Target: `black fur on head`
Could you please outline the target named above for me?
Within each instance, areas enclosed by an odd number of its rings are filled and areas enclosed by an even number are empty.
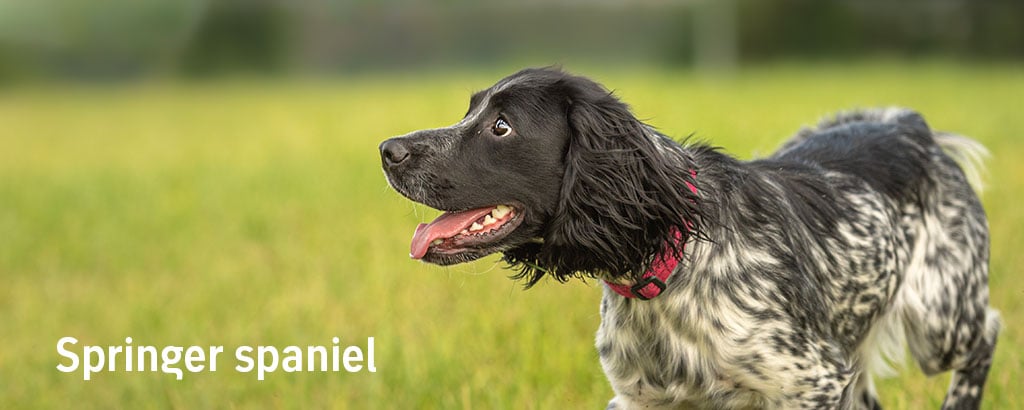
[[[701,234],[700,199],[687,187],[687,182],[699,186],[691,174],[700,172],[678,144],[659,134],[636,118],[625,104],[600,85],[586,78],[568,75],[551,90],[562,95],[566,103],[566,119],[570,132],[557,211],[548,219],[543,244],[530,244],[505,251],[505,260],[521,269],[515,278],[524,278],[530,287],[547,274],[562,282],[574,276],[612,279],[639,278],[656,255],[666,251],[678,258],[686,238]]]
[[[702,148],[684,148],[635,118],[628,107],[597,82],[552,68],[522,70],[473,95],[467,115],[454,126],[415,132],[385,141],[380,146],[384,170],[392,186],[404,196],[457,216],[446,220],[466,224],[476,211],[504,205],[513,209],[514,219],[502,223],[490,222],[499,228],[461,232],[451,223],[432,223],[417,231],[413,241],[413,257],[443,265],[469,261],[491,253],[502,252],[506,261],[520,270],[516,276],[531,286],[547,274],[562,282],[574,277],[597,277],[614,280],[640,277],[655,256],[665,251],[677,254],[686,238],[700,234],[708,216],[701,214],[701,199],[688,188],[687,182],[700,187],[691,174],[700,174],[692,159]]]

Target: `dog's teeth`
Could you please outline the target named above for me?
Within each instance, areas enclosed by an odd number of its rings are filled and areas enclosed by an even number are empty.
[[[507,206],[503,205],[497,205],[491,213],[495,219],[500,219],[509,214],[511,208]]]
[[[442,242],[443,244],[443,239],[436,239],[430,243],[432,244],[430,245],[436,246],[441,244]]]
[[[468,230],[464,229],[460,232],[460,234],[465,235],[466,235],[470,232]]]
[[[474,231],[478,231],[483,229],[483,225],[480,224],[476,222],[475,222],[470,226],[469,231],[473,232]]]
[[[484,226],[491,225],[497,222],[497,220],[490,215],[486,215],[483,220],[483,224]]]

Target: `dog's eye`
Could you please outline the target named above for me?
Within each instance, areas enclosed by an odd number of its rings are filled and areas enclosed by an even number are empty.
[[[497,136],[502,137],[508,136],[512,131],[511,127],[503,118],[499,117],[496,121],[492,128],[492,133]]]

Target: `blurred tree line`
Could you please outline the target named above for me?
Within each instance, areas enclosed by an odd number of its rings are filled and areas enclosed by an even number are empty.
[[[298,71],[331,72],[387,68],[400,69],[461,64],[488,64],[527,59],[560,62],[590,61],[611,64],[634,61],[678,66],[733,65],[777,59],[856,58],[880,55],[1012,60],[1024,58],[1024,1],[1008,0],[651,0],[545,1],[455,0],[441,1],[407,0],[374,1],[286,0],[35,0],[0,0],[0,81],[33,78],[123,79],[149,75],[209,76],[238,72],[273,74]]]

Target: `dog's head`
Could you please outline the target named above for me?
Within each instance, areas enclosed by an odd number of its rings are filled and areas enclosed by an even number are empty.
[[[686,189],[686,182],[694,183],[692,162],[683,151],[634,117],[627,106],[596,82],[551,68],[523,70],[472,96],[466,116],[451,127],[418,131],[384,141],[379,148],[388,182],[405,197],[446,212],[432,222],[417,227],[411,245],[411,257],[444,266],[468,261],[501,251],[506,261],[520,268],[530,286],[547,273],[562,281],[574,276],[600,276],[607,279],[638,276],[666,244],[682,243],[675,237],[699,232],[695,194]]]

